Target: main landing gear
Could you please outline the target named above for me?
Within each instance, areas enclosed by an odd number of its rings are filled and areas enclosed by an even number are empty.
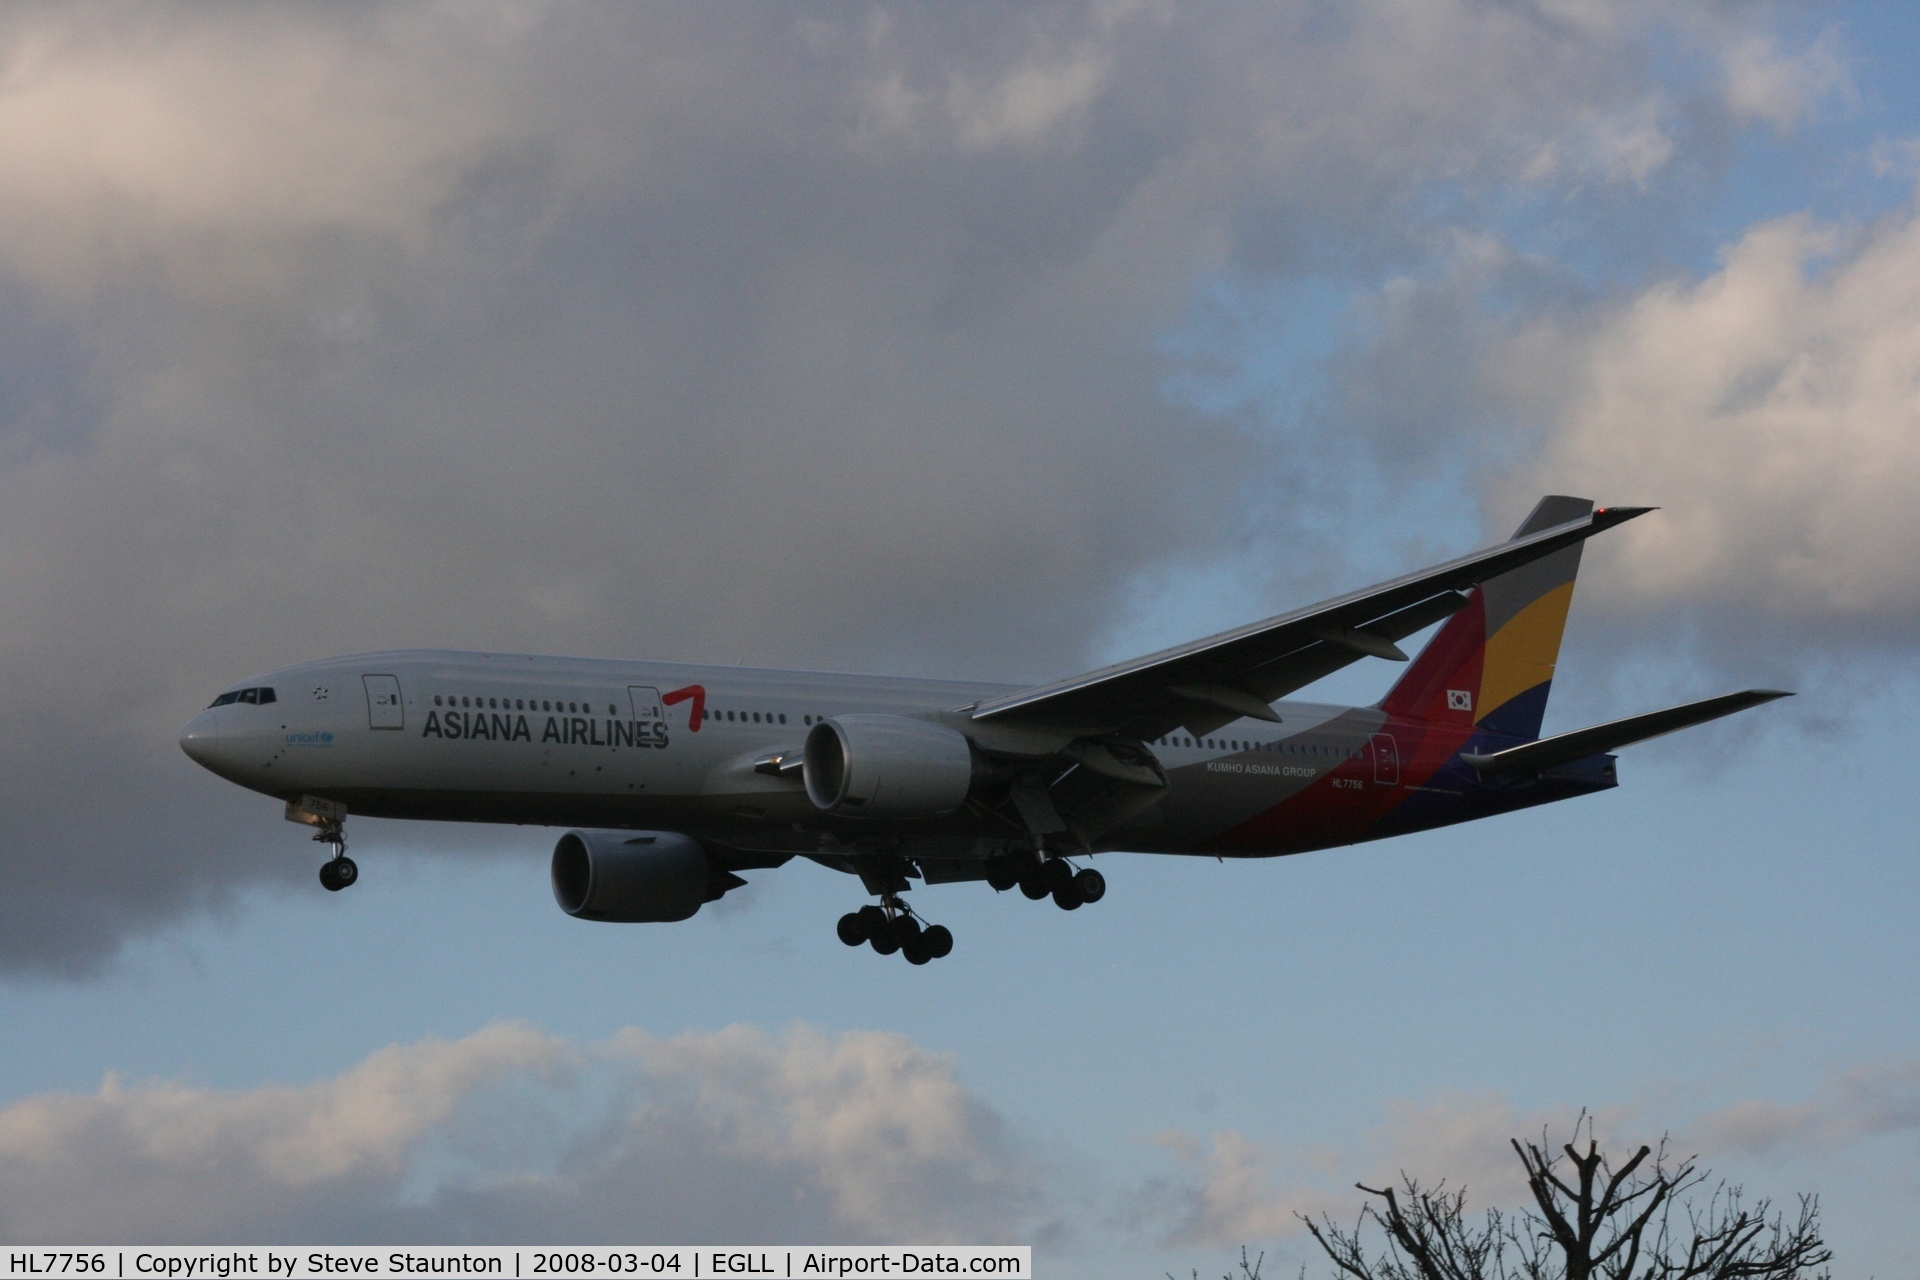
[[[332,844],[335,855],[321,866],[318,874],[320,882],[325,889],[331,892],[337,892],[354,884],[359,876],[356,863],[346,856],[346,843],[344,837],[343,822],[334,822],[322,826],[313,837],[314,841]]]
[[[944,925],[925,926],[896,894],[883,895],[882,905],[869,904],[840,918],[837,925],[837,933],[841,941],[852,948],[868,943],[878,954],[889,955],[899,951],[913,965],[922,965],[948,955],[953,948],[953,935]]]
[[[987,880],[996,891],[1004,891],[1018,887],[1027,898],[1035,901],[1051,896],[1058,907],[1068,911],[1102,900],[1106,891],[1104,876],[1092,868],[1076,869],[1066,857],[1060,855],[1010,854],[989,860],[987,864]]]

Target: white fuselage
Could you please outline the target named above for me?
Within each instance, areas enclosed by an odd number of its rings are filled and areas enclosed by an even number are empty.
[[[797,752],[821,718],[874,712],[945,722],[994,747],[1052,749],[1045,733],[991,730],[967,719],[973,703],[1011,691],[1007,685],[682,664],[417,650],[363,654],[282,668],[247,682],[246,691],[272,690],[271,702],[233,700],[200,712],[183,730],[180,743],[190,758],[239,785],[290,801],[308,793],[346,804],[353,813],[382,817],[683,831],[754,847],[812,853],[828,840],[897,833],[925,851],[983,854],[1025,840],[1024,832],[975,813],[897,827],[822,813],[809,799],[796,771],[769,767],[769,758]],[[1202,744],[1171,738],[1151,746],[1178,784],[1165,809],[1126,848],[1188,850],[1232,812],[1269,806],[1352,756],[1380,720],[1377,711],[1282,703],[1283,726],[1243,720]],[[1227,771],[1209,763],[1257,752],[1291,751]]]

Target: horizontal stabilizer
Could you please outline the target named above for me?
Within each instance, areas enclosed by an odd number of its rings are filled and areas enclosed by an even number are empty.
[[[1747,690],[1606,723],[1488,754],[1462,753],[1461,761],[1485,774],[1533,773],[1563,765],[1792,695],[1778,690]]]

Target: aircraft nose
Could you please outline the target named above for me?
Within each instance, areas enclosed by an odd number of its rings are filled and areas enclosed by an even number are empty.
[[[218,734],[216,718],[211,711],[203,711],[190,720],[182,729],[179,740],[182,751],[197,763],[210,769],[215,769],[218,744]]]

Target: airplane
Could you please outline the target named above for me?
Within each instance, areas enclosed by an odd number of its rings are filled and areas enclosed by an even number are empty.
[[[381,651],[283,667],[224,691],[182,729],[182,750],[216,775],[285,802],[285,816],[334,849],[319,878],[333,892],[358,880],[343,830],[348,816],[564,826],[549,863],[553,895],[569,916],[607,922],[675,922],[797,856],[858,877],[872,901],[837,921],[841,941],[923,964],[951,953],[952,931],[922,918],[903,896],[913,886],[977,880],[1070,910],[1102,900],[1106,879],[1086,862],[1105,851],[1262,858],[1382,839],[1602,791],[1617,785],[1614,749],[1791,695],[1755,688],[1543,738],[1539,736],[1585,539],[1651,511],[1554,494],[1542,499],[1511,539],[1400,578],[1172,648],[1038,686],[439,650]],[[1361,708],[1282,700],[1290,693],[1368,656],[1409,664],[1381,701]],[[1412,660],[1396,642],[1439,623],[1439,629]]]

